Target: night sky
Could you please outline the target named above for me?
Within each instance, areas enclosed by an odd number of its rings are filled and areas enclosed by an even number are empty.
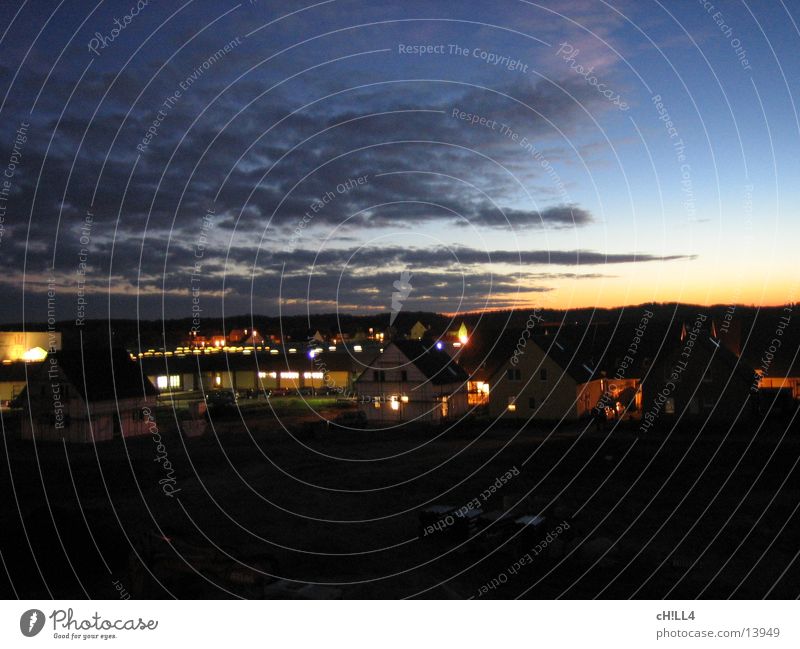
[[[403,309],[451,312],[489,308],[614,306],[659,301],[776,305],[796,299],[800,122],[797,115],[800,8],[792,3],[602,1],[503,2],[173,2],[123,0],[103,3],[3,2],[0,6],[0,175],[0,257],[2,261],[0,321],[41,322],[52,311],[57,319],[190,317],[193,306],[204,315],[388,312],[402,271],[412,274]]]

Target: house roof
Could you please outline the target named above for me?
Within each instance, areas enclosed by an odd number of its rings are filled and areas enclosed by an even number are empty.
[[[475,331],[466,345],[458,350],[456,357],[461,366],[468,372],[470,376],[477,379],[486,380],[495,374],[512,356],[519,339],[519,333],[508,331],[500,332],[485,329]]]
[[[465,383],[468,379],[468,375],[464,370],[448,353],[433,346],[428,346],[423,341],[409,340],[401,340],[392,342],[415,367],[434,385],[440,385],[454,383]]]
[[[703,346],[713,355],[715,360],[726,368],[727,372],[731,379],[735,378],[748,385],[752,384],[755,377],[755,372],[753,368],[745,358],[738,356],[724,346],[719,339],[710,336],[705,332],[698,336],[699,344]]]
[[[800,325],[793,321],[789,321],[788,326],[776,317],[766,319],[751,329],[742,341],[742,359],[751,366],[766,371],[766,376],[777,378],[800,376]],[[770,352],[770,347],[775,347],[779,344],[778,348]]]
[[[142,372],[137,363],[132,360],[126,350],[121,348],[107,349],[95,349],[84,347],[82,359],[80,350],[59,351],[50,356],[56,358],[57,364],[69,381],[86,401],[91,402],[156,395],[158,391]],[[42,365],[50,365],[49,359]]]
[[[605,376],[612,376],[618,371],[621,361],[629,355],[633,360],[624,375],[632,378],[643,376],[646,372],[646,359],[652,361],[658,354],[662,341],[669,340],[672,331],[677,336],[676,328],[651,322],[637,344],[636,353],[631,356],[629,350],[639,321],[624,321],[615,326],[605,324],[593,325],[589,327],[564,325],[554,333],[535,333],[524,338],[520,331],[484,332],[472,336],[469,343],[459,354],[459,360],[475,377],[488,379],[504,368],[517,349],[524,355],[525,349],[534,344],[538,346],[576,382],[582,383]],[[667,342],[662,352],[671,346]]]

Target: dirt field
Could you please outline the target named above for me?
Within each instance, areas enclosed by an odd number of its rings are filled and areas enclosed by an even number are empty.
[[[214,432],[189,440],[178,435],[167,413],[159,415],[160,437],[110,442],[96,447],[5,441],[0,472],[3,563],[11,578],[1,581],[5,597],[161,597],[433,597],[530,598],[796,597],[800,588],[798,517],[798,433],[740,431],[682,431],[641,437],[629,429],[602,434],[578,425],[561,429],[486,429],[485,421],[453,430],[342,431],[329,434],[302,424],[312,420],[300,413],[277,419],[260,408],[214,422]],[[458,515],[450,524],[442,514],[433,533],[420,526],[420,510],[435,504],[505,514],[490,524],[483,518],[468,539]],[[544,517],[537,525],[512,524],[525,513]],[[304,581],[322,584],[297,592]]]

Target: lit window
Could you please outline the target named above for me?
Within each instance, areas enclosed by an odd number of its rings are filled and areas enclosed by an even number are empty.
[[[408,403],[409,401],[409,397],[406,395],[402,395],[401,397],[401,401],[404,403]]]
[[[360,345],[354,345],[353,349],[354,349],[355,352],[361,352],[362,350],[362,346]]]
[[[305,380],[306,379],[322,379],[323,377],[323,373],[321,372],[304,372],[303,376]]]
[[[516,408],[516,403],[515,405],[516,397],[514,396],[510,396],[509,398],[508,396],[508,401],[507,410],[510,412],[515,412]]]
[[[179,388],[180,386],[180,376],[178,375],[170,375],[169,378],[169,387],[172,388]]]
[[[168,385],[168,377],[166,376],[158,376],[156,380],[157,387],[160,389],[166,389]]]
[[[280,378],[283,379],[294,380],[299,379],[299,372],[285,371],[280,373]]]
[[[221,380],[221,375],[217,374],[215,377],[215,383],[217,386],[221,385],[222,379]]]
[[[264,379],[267,377],[267,373],[262,371],[259,371],[258,374],[258,378],[260,379]]]

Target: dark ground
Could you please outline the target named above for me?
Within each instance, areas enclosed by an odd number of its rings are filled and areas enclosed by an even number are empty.
[[[168,415],[159,419],[167,456],[175,470],[176,496],[166,497],[159,482],[167,476],[151,437],[83,446],[5,440],[0,465],[0,551],[8,576],[0,575],[0,593],[7,598],[116,598],[119,594],[137,597],[286,597],[300,586],[295,581],[273,583],[251,568],[286,579],[333,585],[306,589],[292,596],[363,598],[431,597],[628,598],[794,598],[800,595],[798,433],[776,423],[756,433],[753,429],[657,432],[641,438],[633,429],[601,434],[578,424],[550,434],[550,427],[529,430],[489,429],[481,422],[452,431],[341,432],[335,435],[302,431],[295,440],[271,418],[253,417],[249,435],[239,419],[218,420],[217,434],[188,440],[171,431]],[[458,507],[476,498],[513,466],[520,472],[481,505],[484,511],[506,510],[506,520],[525,513],[544,514],[545,522],[535,529],[489,527],[466,542],[442,531],[420,538],[419,510],[441,502]],[[547,547],[522,566],[518,561],[544,540]],[[561,522],[569,521],[570,531],[554,533]]]

